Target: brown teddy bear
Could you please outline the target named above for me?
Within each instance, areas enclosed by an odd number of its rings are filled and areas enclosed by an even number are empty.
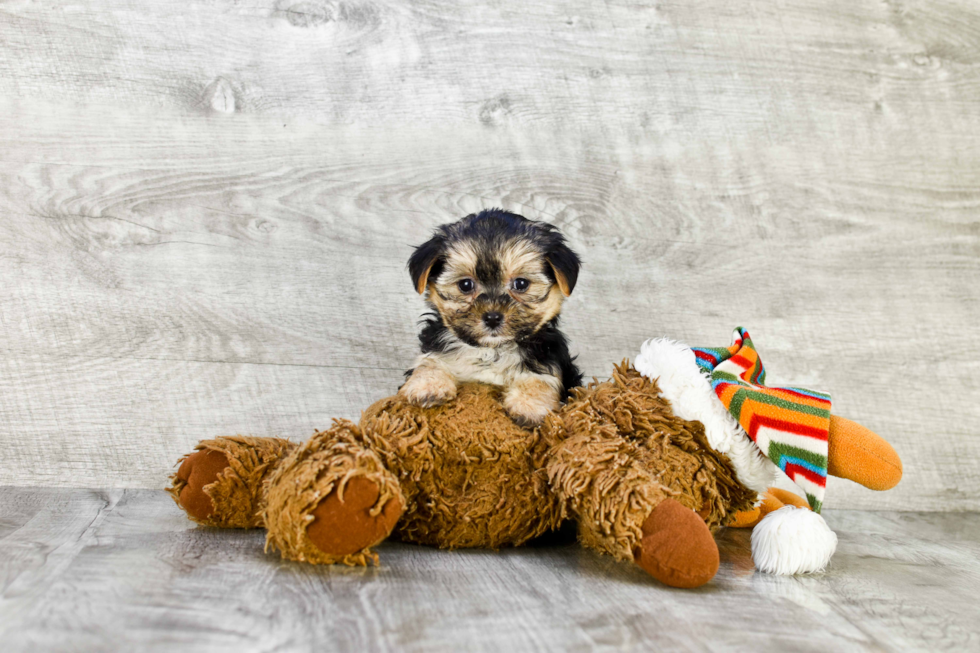
[[[498,387],[464,383],[453,403],[429,408],[415,407],[396,395],[377,402],[364,412],[359,425],[342,419],[298,445],[282,439],[235,436],[203,441],[182,461],[169,491],[192,520],[214,527],[267,528],[267,545],[285,558],[313,563],[363,565],[379,561],[371,548],[387,538],[446,548],[518,546],[574,518],[583,545],[636,564],[667,585],[692,588],[711,580],[719,566],[719,554],[711,531],[730,524],[752,525],[781,502],[766,493],[756,469],[775,465],[760,454],[748,464],[740,447],[714,441],[717,435],[702,422],[679,417],[657,381],[625,363],[616,367],[610,380],[575,389],[568,402],[536,429],[518,427],[503,410]],[[887,443],[850,422],[834,421],[848,427],[841,455],[858,466],[839,464],[830,472],[862,481],[869,475],[888,478],[877,485],[894,485],[901,473],[900,462]],[[807,572],[826,564],[826,545],[814,561],[800,562],[798,519],[779,525],[770,541],[760,542],[756,565],[777,573]],[[790,506],[782,515],[795,511],[823,523],[815,512]],[[832,534],[825,526],[808,543]],[[694,349],[674,346],[694,361]],[[640,359],[649,364],[650,352],[646,345]],[[763,519],[758,530],[778,514],[774,512]],[[676,373],[667,382],[676,390]],[[675,365],[667,356],[660,363]]]

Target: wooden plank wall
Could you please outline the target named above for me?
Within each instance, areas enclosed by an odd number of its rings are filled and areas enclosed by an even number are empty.
[[[423,307],[404,270],[407,256],[435,225],[492,205],[560,225],[587,263],[565,313],[567,330],[588,374],[603,376],[647,337],[667,335],[695,344],[727,344],[734,325],[751,328],[773,380],[829,390],[839,412],[861,420],[891,439],[907,464],[900,488],[879,495],[842,481],[830,484],[828,507],[980,510],[980,13],[974,0],[669,0],[622,3],[462,1],[108,0],[97,5],[7,0],[0,11],[0,483],[17,485],[161,487],[175,459],[203,437],[236,432],[304,437],[336,416],[355,418],[369,402],[394,390],[415,352],[415,323]]]

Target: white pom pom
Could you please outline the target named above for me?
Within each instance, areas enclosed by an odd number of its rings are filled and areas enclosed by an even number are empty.
[[[753,559],[757,569],[771,574],[786,575],[822,571],[827,565],[836,549],[837,537],[820,515],[804,508],[786,506],[770,513],[753,529],[751,540]]]

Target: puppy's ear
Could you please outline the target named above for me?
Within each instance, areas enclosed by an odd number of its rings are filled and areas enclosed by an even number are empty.
[[[441,235],[437,235],[415,249],[408,262],[409,271],[414,285],[419,294],[424,294],[430,276],[441,267],[445,251],[446,239]]]
[[[576,284],[581,262],[578,256],[561,239],[545,252],[545,257],[554,274],[556,282],[564,296],[569,297]]]

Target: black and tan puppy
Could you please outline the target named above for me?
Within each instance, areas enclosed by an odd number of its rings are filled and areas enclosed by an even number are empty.
[[[409,260],[409,270],[417,291],[424,295],[433,312],[427,315],[420,336],[422,353],[399,393],[413,403],[427,407],[454,399],[458,382],[475,381],[504,387],[503,405],[517,423],[536,425],[566,397],[570,388],[581,384],[581,375],[568,351],[567,340],[558,328],[559,314],[563,301],[574,289],[580,265],[579,257],[566,245],[563,235],[552,226],[499,210],[488,210],[437,228],[434,237],[417,248]]]

